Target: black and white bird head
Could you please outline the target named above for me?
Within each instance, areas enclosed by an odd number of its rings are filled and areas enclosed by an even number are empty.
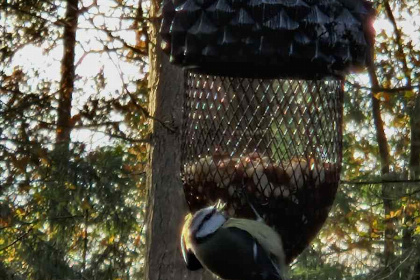
[[[194,214],[191,221],[190,228],[190,232],[192,241],[198,241],[207,237],[211,235],[215,232],[227,221],[227,217],[220,211],[221,206],[220,202],[215,205],[202,209]]]

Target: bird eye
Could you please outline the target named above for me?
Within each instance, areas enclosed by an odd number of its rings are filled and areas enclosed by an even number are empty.
[[[205,221],[208,220],[216,213],[217,209],[213,209],[210,213],[206,215],[205,220],[204,218]]]

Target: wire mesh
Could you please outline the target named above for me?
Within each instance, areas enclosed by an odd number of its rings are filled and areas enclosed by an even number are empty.
[[[275,228],[282,236],[287,256],[289,262],[303,250],[321,227],[333,202],[338,184],[341,159],[342,80],[253,79],[203,75],[187,71],[186,84],[186,99],[184,109],[183,173],[184,188],[188,204],[193,212],[220,199],[227,203],[226,210],[232,216],[255,218],[250,206],[252,204],[269,225]]]

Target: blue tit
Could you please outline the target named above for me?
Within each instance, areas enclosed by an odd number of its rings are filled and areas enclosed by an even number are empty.
[[[284,280],[286,272],[285,257],[280,236],[270,227],[261,221],[245,219],[230,218],[226,216],[219,210],[217,206],[211,206],[200,210],[193,215],[189,214],[186,216],[181,238],[181,248],[185,263],[190,270],[196,270],[204,267],[216,275],[223,279],[242,280]]]

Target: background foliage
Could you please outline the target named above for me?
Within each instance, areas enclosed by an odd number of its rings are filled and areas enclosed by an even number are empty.
[[[143,166],[146,159],[147,121],[141,106],[147,103],[147,76],[144,70],[145,44],[136,18],[142,15],[137,2],[117,1],[2,1],[1,7],[2,35],[0,67],[0,200],[0,279],[124,279],[141,278],[142,271],[144,239],[143,234],[144,200],[145,195]],[[72,45],[72,29],[76,32],[76,43]],[[72,12],[76,12],[78,21],[72,20]],[[71,47],[75,53],[73,57],[65,55],[72,52]],[[65,109],[65,103],[70,104],[69,110]]]
[[[147,75],[147,2],[124,0],[5,0],[0,5],[1,37],[0,52],[0,279],[142,279],[144,257],[144,168],[149,137],[147,128],[148,114],[145,108],[148,102]],[[415,0],[377,0],[374,4],[378,14],[376,28],[375,63],[364,73],[349,76],[346,85],[344,131],[344,160],[341,187],[329,219],[313,245],[294,262],[291,273],[294,279],[420,279],[420,188],[418,183],[420,170],[420,111],[419,80],[420,58],[419,47],[420,29],[419,2]]]

